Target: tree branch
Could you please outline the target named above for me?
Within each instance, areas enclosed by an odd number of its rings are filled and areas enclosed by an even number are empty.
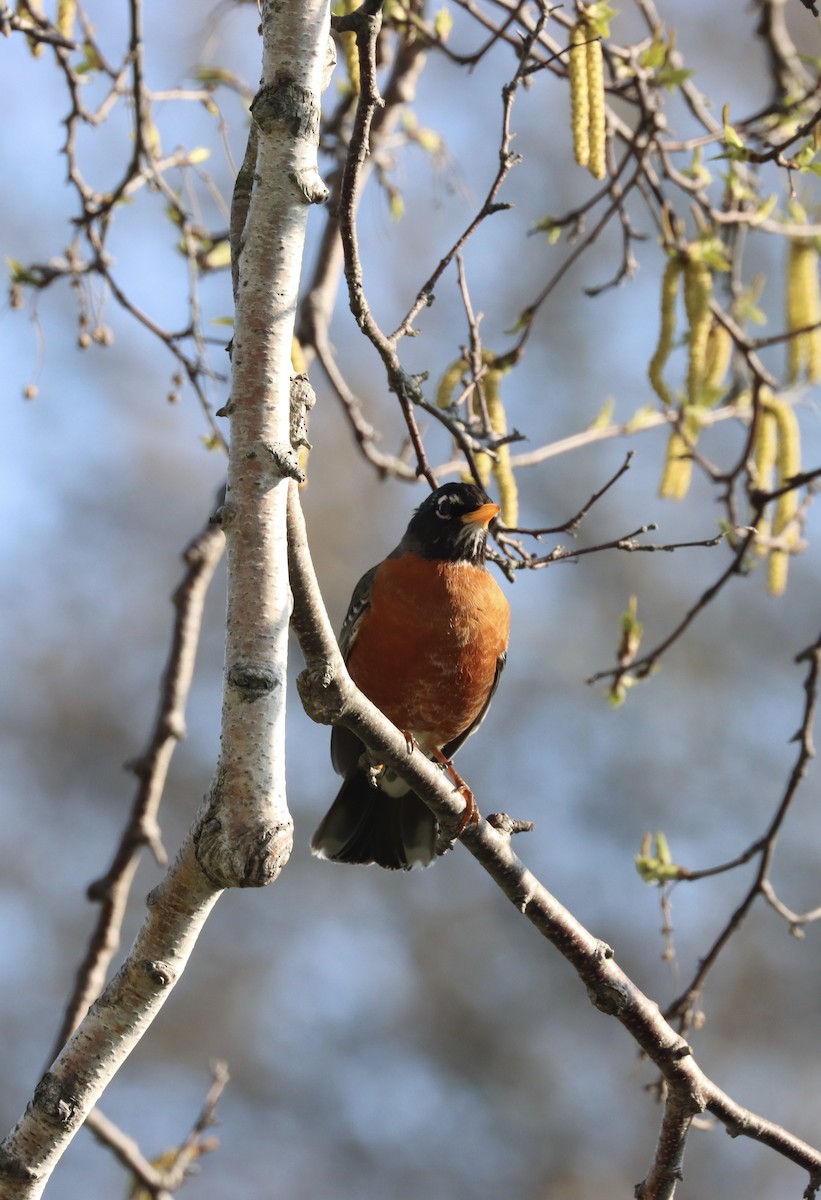
[[[25,1113],[0,1147],[0,1189],[5,1200],[34,1200],[41,1195],[54,1166],[112,1078],[153,1021],[183,971],[198,936],[223,887],[261,885],[275,878],[290,853],[292,826],[285,799],[284,723],[289,605],[286,538],[286,477],[297,473],[290,443],[290,354],[308,207],[326,195],[316,170],[320,95],[325,75],[329,13],[324,0],[293,0],[263,6],[263,81],[252,110],[260,131],[255,180],[240,268],[231,396],[232,433],[227,496],[220,515],[228,547],[228,622],[221,754],[211,789],[174,864],[149,898],[149,913],[129,955],[39,1083]]]
[[[232,248],[239,256],[231,399],[225,409],[231,420],[228,484],[220,521],[227,541],[228,579],[227,639],[220,757],[205,809],[195,835],[199,862],[219,886],[260,886],[274,880],[291,853],[292,829],[285,788],[285,706],[290,593],[287,574],[286,521],[287,478],[301,474],[290,442],[290,386],[292,341],[309,204],[324,202],[328,193],[317,172],[321,90],[326,80],[329,12],[323,0],[306,0],[287,9],[273,3],[263,6],[263,80],[250,112],[257,127],[257,153],[253,173],[247,156],[238,180],[240,193],[233,206]],[[246,219],[242,218],[250,174],[254,182]]]
[[[779,1126],[747,1111],[723,1092],[697,1065],[690,1047],[663,1018],[656,1004],[640,991],[616,964],[612,949],[589,933],[547,890],[512,852],[509,838],[482,820],[466,828],[460,839],[513,904],[570,963],[585,986],[591,1003],[601,1012],[616,1018],[660,1071],[674,1102],[661,1143],[670,1146],[670,1154],[659,1155],[650,1178],[673,1179],[680,1165],[688,1117],[708,1109],[735,1135],[742,1134],[763,1142],[810,1173],[810,1191],[821,1181],[821,1152]],[[294,597],[293,626],[308,667],[297,682],[308,715],[322,723],[339,723],[354,731],[378,760],[397,772],[431,808],[441,823],[453,826],[465,803],[436,766],[418,753],[408,752],[406,739],[354,686],[345,668],[327,616],[312,565],[297,489],[291,484],[288,502],[290,572]]]
[[[162,680],[159,706],[145,752],[129,765],[139,781],[129,817],[108,872],[88,886],[89,898],[100,903],[99,915],[84,959],[78,970],[74,989],[48,1062],[54,1058],[102,988],[112,958],[119,947],[122,920],[141,849],[148,844],[159,864],[167,860],[161,843],[157,815],[171,759],[178,742],[185,736],[185,709],[192,680],[205,596],[224,549],[224,538],[218,526],[211,520],[182,553],[187,569],[173,596],[175,618],[170,649]]]

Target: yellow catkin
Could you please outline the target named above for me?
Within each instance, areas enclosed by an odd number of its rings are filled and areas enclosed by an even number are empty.
[[[660,498],[667,499],[682,500],[686,495],[690,484],[692,472],[692,460],[686,457],[688,450],[687,444],[681,434],[674,429],[670,435],[664,468],[659,490]]]
[[[793,330],[821,321],[821,285],[819,281],[819,269],[818,252],[814,243],[806,239],[792,239],[789,248],[787,275],[786,315],[788,329]],[[821,328],[792,337],[787,344],[787,368],[789,381],[794,382],[804,376],[811,382],[817,382],[821,377]]]
[[[498,490],[501,509],[501,520],[509,529],[518,525],[518,490],[514,474],[510,464],[510,444],[503,444],[496,449],[492,470]],[[489,371],[484,380],[484,395],[493,432],[500,437],[507,433],[507,420],[501,396],[500,384],[503,372],[497,368]]]
[[[601,39],[597,36],[592,26],[585,26],[588,41],[586,47],[586,64],[589,118],[589,132],[588,137],[589,155],[588,168],[593,177],[600,180],[604,178],[606,173],[606,128],[604,71]]]
[[[775,416],[765,400],[760,409],[759,421],[754,450],[754,482],[756,487],[763,491],[771,491],[778,449],[778,436]],[[756,525],[759,539],[756,543],[756,553],[762,556],[769,554],[769,547],[765,541],[771,537],[771,523],[767,514],[763,514]]]
[[[359,57],[355,31],[347,30],[339,34],[340,48],[345,62],[349,84],[354,95],[359,95],[360,89]],[[333,5],[332,12],[338,16],[347,16],[357,8],[356,0],[339,0]],[[387,20],[386,4],[383,8],[383,21]]]
[[[771,406],[777,429],[778,446],[776,462],[777,474],[777,487],[781,487],[791,478],[799,473],[801,468],[800,439],[799,425],[792,406],[783,401],[773,400]],[[798,491],[794,488],[778,498],[773,519],[773,534],[778,537],[793,520],[798,508]]]
[[[773,549],[770,553],[767,564],[767,590],[771,596],[776,597],[783,595],[786,590],[788,576],[789,554],[783,549]]]
[[[675,332],[675,315],[682,265],[678,257],[668,258],[663,275],[661,291],[661,321],[658,342],[648,368],[648,379],[665,407],[672,405],[672,398],[663,378],[663,371],[673,347]]]
[[[659,496],[664,499],[683,500],[689,490],[692,478],[693,460],[691,454],[698,437],[700,426],[697,415],[689,412],[683,419],[683,432],[677,429],[672,430],[669,438],[665,463],[659,490]]]
[[[291,360],[292,368],[295,374],[307,374],[307,365],[303,349],[300,342],[295,335],[292,337]]]
[[[720,322],[713,320],[709,330],[706,349],[704,382],[705,388],[709,394],[708,403],[714,403],[718,398],[731,361],[733,346],[732,338],[728,331]]]
[[[711,323],[710,303],[712,296],[712,276],[709,268],[704,262],[697,259],[689,259],[684,266],[684,295],[685,309],[689,325],[688,344],[687,398],[690,405],[696,405],[703,402],[708,340]]]
[[[482,487],[486,489],[490,481],[492,461],[490,454],[484,451],[475,452],[474,461],[477,475]],[[469,483],[475,482],[473,474],[469,469],[466,468],[461,471],[460,476],[462,482]]]
[[[460,357],[445,370],[437,387],[436,400],[438,408],[447,408],[453,403],[453,395],[469,365],[464,357]],[[491,475],[492,457],[487,451],[477,451],[474,456],[476,471],[482,486],[487,487]],[[469,399],[470,415],[477,417],[475,390]],[[473,474],[466,468],[459,474],[463,482],[473,482]],[[484,358],[487,362],[489,352],[485,352]]]
[[[588,27],[584,21],[580,21],[571,29],[568,62],[568,75],[570,87],[571,113],[571,122],[575,160],[580,166],[587,167],[590,160],[589,128],[590,124],[588,79],[588,63],[586,42],[588,37]]]
[[[460,357],[446,369],[441,378],[436,391],[436,403],[439,408],[448,408],[452,404],[453,394],[462,377],[467,365],[464,358]]]
[[[776,597],[782,595],[786,589],[788,577],[790,551],[798,542],[798,528],[795,520],[799,506],[798,489],[792,489],[779,497],[776,503],[771,526],[771,537],[782,539],[784,545],[771,549],[768,560],[767,585],[769,594]],[[767,411],[776,429],[777,448],[775,461],[776,471],[776,487],[780,487],[800,472],[800,432],[798,422],[792,407],[783,401],[772,399],[767,402]]]
[[[360,92],[360,71],[358,50],[355,31],[343,31],[340,36],[341,45],[349,80],[353,93],[358,96]]]
[[[28,0],[27,4],[17,2],[16,11],[17,15],[30,20],[31,15],[43,15],[43,5],[42,0]],[[45,48],[43,43],[28,35],[27,40],[32,55],[36,58],[42,57]]]
[[[75,20],[76,16],[76,0],[59,0],[57,12],[57,27],[62,36],[69,40],[73,38]]]
[[[509,444],[504,444],[493,452],[480,450],[475,453],[474,460],[477,475],[483,486],[487,487],[492,474],[498,487],[501,509],[501,519],[506,526],[513,527],[518,524],[518,489],[510,463]],[[495,356],[490,350],[484,350],[482,357],[483,364],[489,367],[482,380],[483,395],[492,433],[502,438],[507,432],[506,416],[501,396],[500,384],[504,371],[495,366]],[[468,367],[466,360],[461,357],[446,369],[437,388],[436,398],[438,407],[447,408],[452,402],[453,394]],[[470,415],[475,419],[479,417],[478,394],[475,388],[469,400]],[[473,476],[467,469],[460,474],[464,482],[472,482]]]

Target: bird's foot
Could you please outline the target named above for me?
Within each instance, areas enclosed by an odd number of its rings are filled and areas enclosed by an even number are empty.
[[[481,817],[473,793],[469,786],[456,771],[451,761],[440,750],[434,749],[431,753],[433,758],[442,766],[453,783],[456,791],[465,799],[465,808],[456,827],[455,836],[458,839],[469,824],[476,825]]]

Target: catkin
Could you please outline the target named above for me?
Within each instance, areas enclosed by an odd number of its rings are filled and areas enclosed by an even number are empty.
[[[821,321],[821,287],[819,283],[819,260],[818,251],[813,241],[797,238],[790,241],[788,260],[786,310],[788,329],[795,330]],[[817,382],[821,377],[821,328],[793,336],[787,343],[787,366],[789,382],[794,382],[804,376],[809,382]]]
[[[778,434],[775,416],[771,410],[766,399],[762,396],[759,418],[759,422],[754,449],[754,485],[762,491],[771,491],[778,449]],[[769,552],[769,546],[765,543],[771,536],[771,521],[764,512],[757,523],[757,532],[756,553],[765,557]]]
[[[694,405],[701,403],[705,380],[708,340],[711,323],[710,303],[712,296],[712,276],[709,268],[702,260],[690,258],[684,266],[684,295],[685,309],[689,325],[688,343],[689,347],[687,382],[687,399],[689,404]]]
[[[773,399],[771,406],[777,428],[778,446],[776,461],[777,477],[777,487],[782,487],[794,476],[800,472],[800,434],[798,422],[792,406],[783,401]],[[790,525],[798,510],[798,496],[797,489],[793,488],[777,498],[773,521],[773,535],[778,536]]]
[[[22,4],[18,2],[16,6],[16,11],[18,15],[30,19],[31,15],[43,15],[43,4],[42,0],[28,0],[28,4]],[[43,43],[31,36],[27,34],[27,41],[32,55],[36,58],[42,57],[45,48]]]
[[[62,36],[70,40],[73,38],[75,20],[77,7],[76,0],[59,0],[57,12],[57,27]]]
[[[792,407],[783,401],[768,398],[762,412],[762,428],[759,434],[759,442],[765,437],[766,443],[763,448],[756,447],[756,470],[759,477],[759,486],[768,487],[774,461],[777,488],[781,488],[800,472],[800,432],[798,422]],[[792,488],[777,498],[769,536],[782,539],[783,545],[771,547],[767,564],[767,585],[769,593],[774,596],[783,595],[787,585],[790,550],[798,544],[799,534],[796,519],[799,507],[798,488]]]
[[[590,144],[589,135],[590,121],[587,47],[588,29],[585,21],[580,21],[572,28],[570,36],[570,49],[568,59],[568,73],[570,88],[572,136],[575,160],[581,167],[587,167],[590,161]]]
[[[506,443],[496,448],[492,471],[498,489],[502,521],[509,529],[518,525],[518,490],[514,474],[510,464],[510,445]],[[494,433],[500,437],[507,433],[507,426],[505,410],[502,402],[500,385],[503,372],[497,368],[489,370],[484,382],[484,393],[491,425]]]
[[[514,474],[511,467],[509,445],[504,443],[492,453],[482,450],[475,452],[474,461],[477,474],[483,486],[487,487],[492,473],[499,492],[502,522],[509,527],[515,527],[518,522],[518,490]],[[489,368],[482,379],[483,394],[492,433],[502,438],[507,432],[506,414],[501,396],[501,379],[505,372],[496,365],[496,358],[492,351],[484,350],[482,357],[483,364]],[[468,366],[465,358],[459,358],[445,370],[437,388],[436,398],[438,407],[445,408],[450,406],[454,392]],[[469,402],[472,417],[478,416],[478,397],[475,389]],[[462,474],[462,479],[468,483],[473,479],[471,473],[466,469]]]
[[[449,408],[452,402],[453,393],[459,383],[467,364],[464,358],[460,357],[456,360],[445,370],[437,387],[436,394],[436,403],[439,408]]]
[[[761,408],[754,450],[755,487],[763,491],[769,491],[772,486],[773,473],[775,469],[778,450],[778,433],[775,416],[768,401],[763,401]]]
[[[582,19],[575,24],[570,35],[568,69],[570,88],[572,133],[575,159],[580,166],[587,167],[595,179],[604,179],[606,172],[606,124],[604,68],[601,40],[592,21]]]
[[[661,321],[658,342],[648,368],[648,379],[665,407],[672,405],[672,398],[663,378],[663,371],[673,347],[675,332],[675,312],[678,295],[682,267],[681,260],[676,256],[668,259],[662,278],[661,297]]]
[[[713,320],[709,330],[706,349],[704,382],[707,393],[706,401],[711,404],[717,400],[731,361],[733,346],[732,336],[720,322]]]
[[[600,180],[604,178],[606,173],[606,129],[603,55],[601,41],[591,26],[587,26],[588,41],[586,47],[586,59],[589,123],[588,143],[589,147],[589,171],[593,177]]]
[[[659,489],[659,496],[664,499],[683,500],[686,496],[691,483],[693,466],[692,449],[698,437],[700,426],[697,416],[692,412],[683,417],[682,430],[673,429],[670,435],[662,477]]]

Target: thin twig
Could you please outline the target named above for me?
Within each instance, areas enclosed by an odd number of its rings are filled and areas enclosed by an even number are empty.
[[[697,1001],[707,977],[730,938],[737,932],[759,895],[763,895],[775,910],[785,917],[794,929],[803,923],[800,915],[779,908],[768,877],[778,836],[798,790],[805,777],[815,753],[813,730],[818,701],[821,672],[821,635],[818,640],[799,654],[794,661],[809,663],[803,685],[805,700],[801,723],[792,740],[798,743],[798,753],[779,804],[767,830],[743,856],[721,869],[726,870],[760,854],[760,859],[755,876],[744,897],[699,963],[698,969],[685,989],[664,1011],[668,1019],[677,1021],[682,1031],[689,1027]]]

